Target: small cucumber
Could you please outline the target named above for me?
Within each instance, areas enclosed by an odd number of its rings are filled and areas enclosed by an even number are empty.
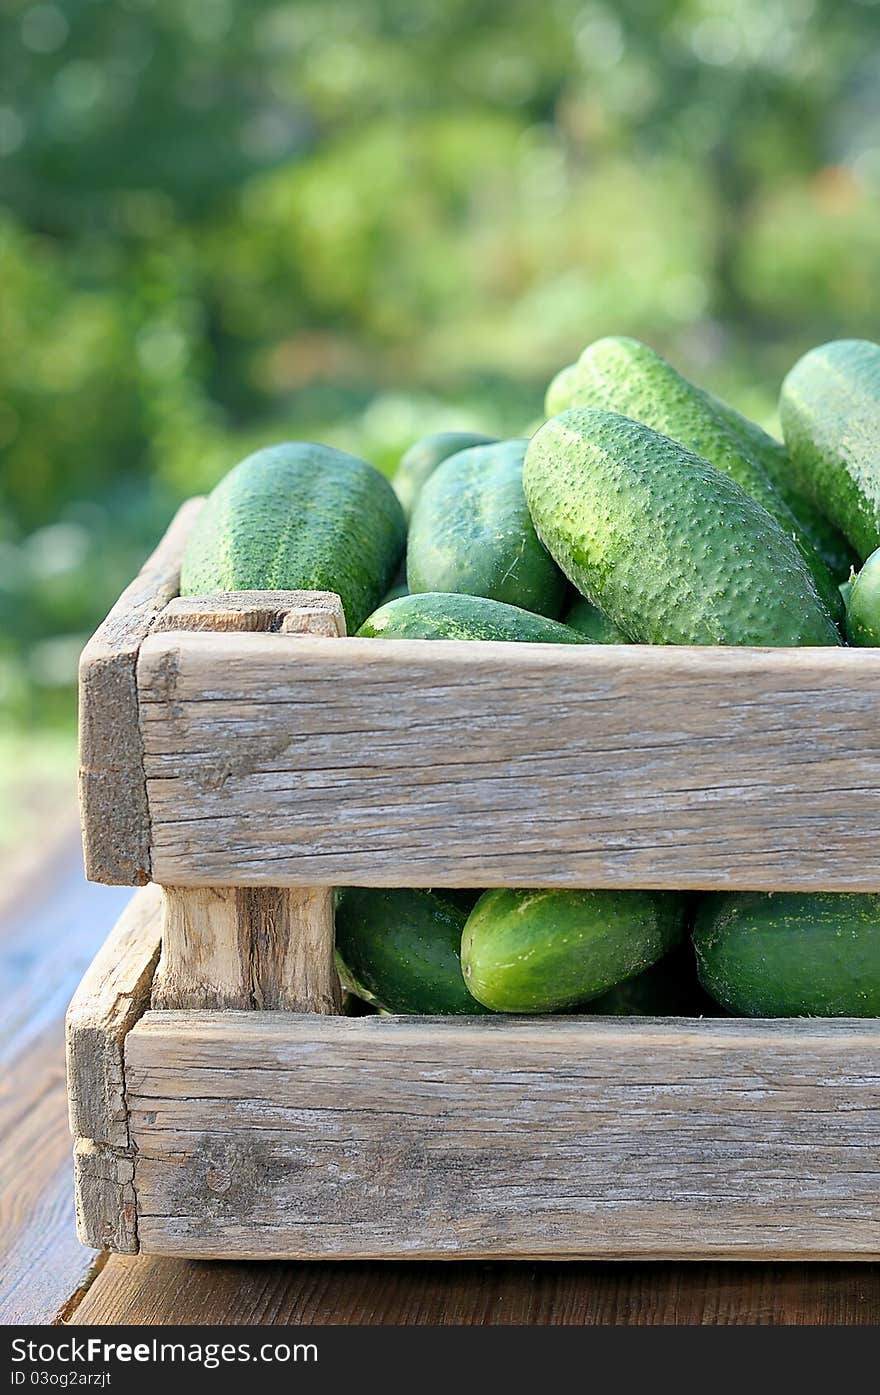
[[[880,548],[873,552],[851,584],[847,602],[848,618],[848,636],[851,644],[861,647],[880,647]]]
[[[578,596],[573,603],[564,618],[564,624],[580,633],[592,643],[605,644],[622,644],[630,642],[628,636],[621,630],[600,610],[584,597]]]
[[[780,417],[787,446],[800,483],[843,534],[863,561],[880,545],[880,345],[864,340],[839,340],[817,347],[802,357],[785,378],[780,396]]]
[[[508,441],[463,451],[442,463],[424,486],[412,517],[407,544],[407,582],[410,593],[435,592],[459,592],[503,602],[556,619],[560,615],[567,589],[565,580],[537,536],[523,494],[522,471],[526,441]]]
[[[440,1014],[479,1013],[486,1010],[469,995],[461,972],[460,953],[461,937],[468,914],[468,894],[414,889],[345,888],[336,893],[336,950],[343,986],[392,1013]]]
[[[463,594],[422,593],[403,597],[380,606],[364,623],[358,632],[359,637],[387,639],[450,639],[569,644],[590,643],[589,639],[566,625],[501,602]]]
[[[261,450],[242,461],[215,487],[196,520],[182,559],[181,595],[240,590],[330,590],[340,595],[349,632],[353,632],[377,605],[391,583],[405,544],[405,521],[397,499],[387,480],[367,462],[326,446],[295,441]]]
[[[536,529],[556,561],[576,587],[636,643],[783,646],[841,644],[840,636],[796,545],[775,520],[734,481],[688,449],[640,423],[607,411],[574,408],[548,421],[529,442],[524,469],[525,492]]]
[[[676,893],[500,889],[485,892],[469,915],[462,940],[462,969],[469,990],[478,1001],[495,1010],[509,1012],[550,1012],[582,1005],[661,959],[683,936],[686,898]]]
[[[817,1016],[871,1017],[880,1015],[880,896],[869,894],[827,893],[808,894],[743,892],[710,894],[701,902],[695,919],[694,940],[699,977],[707,992],[728,1011],[750,1017]]]
[[[480,433],[460,431],[448,431],[433,434],[416,441],[402,457],[392,481],[392,485],[407,518],[411,515],[414,505],[425,483],[442,461],[467,448],[491,443],[495,439]]]

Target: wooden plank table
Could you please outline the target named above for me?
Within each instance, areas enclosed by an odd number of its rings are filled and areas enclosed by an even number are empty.
[[[4,997],[4,1027],[0,1053],[0,1323],[61,1322],[76,1324],[329,1324],[660,1324],[880,1324],[880,1266],[871,1264],[806,1265],[724,1264],[373,1264],[200,1263],[144,1257],[100,1256],[79,1246],[73,1228],[72,1176],[64,1084],[63,1017],[72,990],[130,894],[126,889],[91,886],[83,880],[73,831],[46,859],[52,874],[34,879],[0,911],[0,976]]]

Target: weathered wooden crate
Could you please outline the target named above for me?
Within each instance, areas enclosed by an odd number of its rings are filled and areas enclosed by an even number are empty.
[[[871,1021],[799,1020],[341,1018],[332,955],[332,885],[550,886],[880,890],[880,651],[697,649],[345,640],[337,598],[321,593],[271,593],[176,599],[180,550],[198,502],[192,501],[86,649],[81,674],[82,800],[87,871],[94,880],[142,886],[80,986],[69,1013],[69,1079],[81,1237],[87,1244],[157,1254],[270,1257],[876,1257],[880,1252],[880,1036]]]

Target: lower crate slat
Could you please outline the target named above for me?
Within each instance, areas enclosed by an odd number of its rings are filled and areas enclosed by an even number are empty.
[[[285,1013],[148,1012],[126,1037],[126,1083],[141,1250],[204,1257],[613,1257],[872,1258],[880,1255],[880,1035],[875,1022],[591,1019],[335,1019]]]

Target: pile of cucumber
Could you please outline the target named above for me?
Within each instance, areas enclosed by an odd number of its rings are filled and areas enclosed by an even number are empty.
[[[880,345],[840,340],[807,352],[786,377],[779,402],[784,444],[681,375],[655,351],[632,339],[611,336],[594,343],[547,388],[546,421],[527,439],[499,441],[464,431],[428,436],[407,450],[391,483],[364,461],[326,446],[292,442],[252,454],[219,483],[197,521],[182,564],[181,593],[274,589],[327,589],[340,594],[349,632],[364,638],[458,639],[556,643],[797,646],[880,645]],[[409,1013],[554,1012],[880,1016],[880,896],[728,893],[697,898],[677,893],[525,890],[453,891],[347,889],[337,895],[337,952],[348,993],[384,1011]]]

